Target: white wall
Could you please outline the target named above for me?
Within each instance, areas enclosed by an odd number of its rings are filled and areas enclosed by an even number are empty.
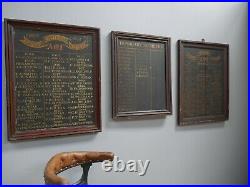
[[[147,184],[156,183],[247,183],[247,140],[248,134],[247,113],[247,3],[3,3],[3,18],[10,18],[70,24],[97,27],[101,28],[101,35],[102,115],[103,132],[96,134],[43,139],[16,143],[7,142],[6,132],[6,107],[4,55],[2,55],[3,83],[2,89],[3,97],[2,113],[3,157],[3,184],[43,184],[43,170],[49,158],[56,153],[64,151],[83,150],[111,151],[125,161],[131,159],[152,160],[147,173],[143,178],[134,173],[105,173],[101,168],[101,164],[97,164],[90,170],[89,183],[143,183]],[[111,118],[111,77],[110,34],[111,30],[134,32],[171,37],[172,42],[171,46],[173,115],[160,119],[115,122]],[[177,52],[176,43],[177,39],[201,40],[203,38],[210,42],[228,43],[230,47],[230,112],[228,121],[216,124],[187,127],[177,127]]]

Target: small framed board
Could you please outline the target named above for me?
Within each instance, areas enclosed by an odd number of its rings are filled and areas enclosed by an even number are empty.
[[[164,115],[172,113],[171,86],[171,77],[170,54],[170,38],[148,35],[123,32],[117,32],[113,31],[112,34],[112,83],[113,105],[113,110],[112,114],[114,119],[122,119],[135,118],[151,115]]]

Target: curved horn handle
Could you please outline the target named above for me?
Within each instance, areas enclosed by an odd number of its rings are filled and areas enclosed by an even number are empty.
[[[67,169],[86,163],[101,162],[105,160],[109,160],[112,161],[115,155],[111,152],[90,152],[80,151],[78,152],[65,152],[57,154],[50,159],[47,164],[45,168],[44,175],[45,184],[70,184],[68,180],[64,178],[57,175],[59,173]]]

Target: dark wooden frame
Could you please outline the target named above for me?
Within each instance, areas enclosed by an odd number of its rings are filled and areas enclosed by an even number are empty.
[[[123,32],[117,31],[112,31],[111,34],[111,43],[112,49],[111,53],[112,59],[112,115],[113,119],[131,119],[149,116],[161,115],[172,114],[172,105],[171,84],[171,59],[170,61],[171,52],[170,47],[171,39],[167,37],[165,37],[149,35],[134,33]],[[118,112],[117,96],[118,92],[117,84],[118,64],[117,66],[118,60],[117,61],[118,55],[118,50],[117,46],[119,39],[134,40],[140,41],[144,41],[164,44],[165,48],[165,83],[165,109],[163,110],[151,110],[145,111],[125,112]]]
[[[199,124],[204,123],[209,123],[223,121],[228,120],[229,116],[229,62],[229,44],[211,43],[206,42],[203,40],[202,42],[196,41],[183,40],[179,40],[178,43],[178,97],[178,122],[180,126],[191,125]],[[200,116],[189,118],[185,118],[183,115],[182,107],[184,93],[182,89],[183,89],[184,72],[183,71],[184,57],[183,59],[184,52],[184,48],[186,47],[191,47],[204,49],[204,48],[208,49],[223,50],[224,52],[224,84],[224,89],[223,87],[224,93],[224,114],[222,115],[214,115]]]
[[[4,19],[5,29],[5,51],[6,77],[7,107],[8,138],[10,141],[48,137],[66,135],[87,133],[100,132],[101,130],[101,89],[100,62],[100,31],[98,28],[86,27],[72,25],[58,24],[54,23],[36,22],[31,21],[8,19]],[[13,29],[16,28],[31,28],[36,30],[66,33],[83,34],[93,34],[93,52],[95,56],[94,69],[94,83],[96,92],[95,99],[96,120],[96,124],[93,124],[93,127],[69,127],[38,130],[31,130],[20,133],[16,133],[15,128],[15,122],[16,118],[15,114],[16,108],[15,98],[14,79],[14,60],[13,56],[14,52]]]

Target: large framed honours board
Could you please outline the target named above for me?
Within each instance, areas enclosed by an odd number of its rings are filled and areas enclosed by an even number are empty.
[[[100,72],[99,29],[95,28],[83,27],[67,25],[6,19],[5,24],[6,73],[7,89],[8,134],[8,140],[18,140],[52,136],[84,133],[101,131],[100,106]]]
[[[112,85],[113,110],[112,115],[114,119],[126,119],[157,115],[164,115],[172,113],[171,88],[171,78],[170,55],[170,38],[148,35],[113,31],[111,35],[112,47]]]
[[[179,40],[178,44],[179,60],[179,107],[178,111],[179,125],[189,125],[203,123],[207,123],[219,121],[223,121],[228,119],[228,102],[229,98],[228,81],[229,71],[228,73],[229,61],[229,44],[208,43],[204,41],[200,42],[188,41]]]

